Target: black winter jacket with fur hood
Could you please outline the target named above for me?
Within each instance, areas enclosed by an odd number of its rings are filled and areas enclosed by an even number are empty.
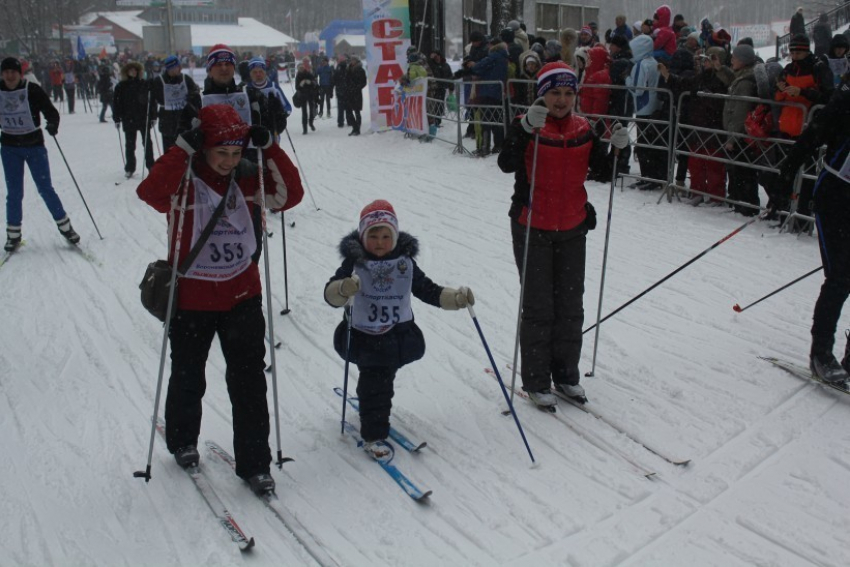
[[[359,366],[372,367],[388,367],[397,368],[422,358],[425,351],[424,337],[418,326],[412,321],[398,324],[382,335],[371,335],[352,328],[351,347],[349,361]],[[344,261],[328,283],[352,276],[356,264],[372,260],[380,260],[391,261],[405,255],[411,259],[413,270],[412,295],[428,304],[439,307],[442,287],[430,280],[416,263],[415,258],[419,250],[418,239],[405,232],[399,232],[396,248],[389,254],[381,258],[374,257],[366,251],[361,242],[357,230],[342,238],[338,248]],[[334,347],[341,358],[346,359],[346,347],[347,323],[344,318],[334,332]]]

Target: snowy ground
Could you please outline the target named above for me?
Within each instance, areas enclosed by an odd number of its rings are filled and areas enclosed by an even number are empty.
[[[758,355],[778,355],[803,363],[809,346],[808,328],[821,277],[813,277],[739,316],[732,311],[819,265],[816,239],[777,233],[763,222],[752,226],[602,326],[596,377],[583,380],[592,405],[646,443],[692,463],[684,468],[672,466],[606,425],[568,406],[558,412],[572,427],[517,400],[519,414],[540,467],[532,468],[496,383],[482,371],[489,363],[468,314],[414,306],[429,348],[424,359],[398,373],[394,423],[430,445],[421,455],[397,454],[396,464],[434,494],[426,505],[415,503],[339,431],[340,402],[331,389],[343,383],[343,364],[332,350],[332,333],[342,314],[322,301],[322,287],[339,263],[336,242],[355,227],[360,207],[378,197],[393,202],[403,229],[421,238],[420,266],[438,283],[475,289],[477,316],[501,368],[512,357],[519,283],[510,250],[507,211],[513,178],[499,172],[493,159],[457,158],[445,144],[420,144],[393,133],[350,138],[331,120],[317,120],[318,132],[302,137],[297,118],[290,129],[318,210],[309,197],[287,217],[289,316],[276,314],[285,305],[280,220],[272,216],[271,255],[275,330],[283,345],[277,353],[283,451],[297,460],[274,472],[281,500],[340,565],[846,566],[850,544],[850,399],[760,362]],[[99,241],[53,141],[48,142],[55,184],[94,263],[65,244],[28,179],[23,247],[0,272],[0,425],[7,457],[0,466],[1,565],[310,565],[310,557],[236,477],[204,454],[203,466],[242,527],[258,541],[249,558],[237,552],[158,438],[155,442],[151,483],[131,477],[146,461],[163,328],[139,305],[137,286],[146,264],[165,253],[165,219],[135,198],[137,178],[124,183],[115,128],[82,111],[63,118],[59,139],[105,239]],[[604,313],[621,304],[745,222],[727,210],[656,202],[658,194],[616,190]],[[231,423],[221,355],[215,346],[210,357],[202,436],[230,448]],[[595,319],[604,237],[604,221],[588,240],[586,320]],[[589,182],[589,195],[604,220],[609,188]],[[592,334],[586,335],[583,370],[591,366]],[[651,481],[639,469],[657,473]]]

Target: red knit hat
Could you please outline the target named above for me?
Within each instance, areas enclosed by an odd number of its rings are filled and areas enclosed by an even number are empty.
[[[204,134],[204,141],[203,148],[207,149],[217,146],[245,146],[247,139],[249,128],[242,120],[234,108],[225,104],[216,104],[203,107],[199,113],[200,127]]]
[[[375,200],[363,208],[360,214],[359,231],[360,242],[365,245],[365,238],[369,230],[373,228],[382,226],[388,228],[392,234],[392,244],[394,249],[398,240],[398,221],[393,207],[387,200]]]
[[[236,67],[236,55],[226,44],[216,44],[211,48],[207,58],[206,69],[208,73],[213,66],[220,62],[228,62]]]
[[[552,88],[561,87],[569,87],[576,91],[578,90],[578,78],[574,70],[568,65],[560,61],[556,61],[547,64],[537,73],[537,96],[542,97],[546,92]]]

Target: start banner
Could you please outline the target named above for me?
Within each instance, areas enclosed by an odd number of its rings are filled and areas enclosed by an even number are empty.
[[[376,132],[393,128],[395,121],[394,117],[397,100],[395,89],[407,67],[406,54],[410,41],[409,0],[363,0],[366,47],[366,64],[370,103],[371,129]]]
[[[413,81],[406,87],[400,87],[394,90],[394,101],[392,110],[390,128],[417,135],[429,134],[427,111],[427,89],[428,83],[426,78],[421,78]]]

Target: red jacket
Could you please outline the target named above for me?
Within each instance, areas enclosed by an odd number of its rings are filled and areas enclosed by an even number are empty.
[[[64,81],[64,73],[62,69],[57,66],[55,67],[50,67],[49,74],[52,86],[61,86]]]
[[[672,56],[675,52],[677,48],[677,37],[675,31],[670,27],[672,16],[671,9],[667,5],[663,5],[656,10],[658,18],[657,24],[654,25],[654,43],[653,47],[655,51],[664,50],[668,55]]]
[[[584,185],[593,142],[593,135],[588,119],[571,113],[560,121],[549,116],[540,132],[533,200],[532,227],[540,230],[563,231],[574,229],[585,220],[587,196]],[[534,140],[527,145],[525,152],[525,164],[529,177],[533,169]],[[524,206],[518,221],[525,226],[528,212]]]
[[[187,153],[178,146],[173,146],[156,161],[148,176],[138,187],[137,196],[161,213],[169,213],[169,261],[173,266],[177,227],[180,221],[180,187],[189,162]],[[258,267],[252,262],[248,269],[232,279],[223,281],[211,281],[187,278],[179,278],[177,309],[209,311],[228,311],[238,304],[262,293]],[[283,186],[288,197],[282,210],[287,210],[298,204],[303,196],[303,190],[298,172],[284,151],[275,143],[262,153],[267,166],[264,176],[265,194],[275,194]],[[230,183],[230,176],[222,176],[211,169],[198,154],[193,160],[193,174],[202,180],[219,195],[224,195]],[[194,190],[191,181],[188,185],[187,210],[183,226],[178,264],[191,252]],[[247,177],[237,177],[236,181],[246,200],[250,211],[254,210],[254,195],[259,189],[259,177],[255,174]]]
[[[611,89],[592,88],[593,85],[612,85],[609,70],[611,58],[604,46],[598,45],[589,51],[590,61],[585,72],[585,78],[580,91],[580,109],[582,113],[600,115],[608,114],[608,108]]]

